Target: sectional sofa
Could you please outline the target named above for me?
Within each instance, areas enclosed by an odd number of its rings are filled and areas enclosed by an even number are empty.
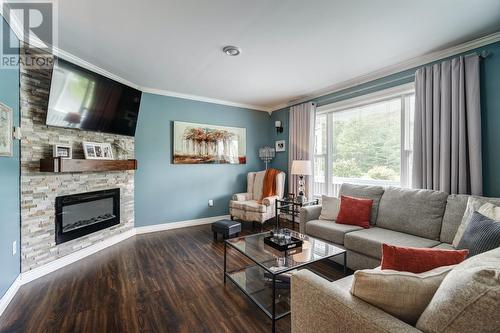
[[[340,191],[341,195],[372,199],[373,203],[370,223],[371,227],[367,229],[357,226],[339,224],[326,220],[320,220],[321,205],[303,207],[300,212],[300,232],[308,235],[326,240],[347,250],[347,266],[353,270],[369,268],[374,268],[380,265],[382,242],[400,246],[453,249],[451,244],[459,226],[467,206],[469,195],[449,195],[443,192],[428,190],[416,190],[391,187],[370,186],[349,184],[342,184]],[[500,205],[500,198],[484,198],[496,205]]]
[[[318,220],[322,209],[319,205],[302,208],[300,214],[300,229],[303,233],[329,241],[347,250],[347,266],[354,270],[376,267],[380,265],[382,243],[404,246],[451,249],[453,240],[466,209],[469,195],[449,195],[442,192],[426,190],[413,190],[391,187],[364,186],[344,184],[339,192],[344,195],[373,199],[371,225],[369,229],[353,226],[337,224],[333,221]],[[353,275],[331,282],[307,270],[301,270],[292,277],[292,332],[313,333],[329,332],[356,333],[363,332],[380,333],[423,332],[416,328],[398,319],[386,312],[361,300],[350,293]],[[485,322],[474,322],[474,313],[470,317],[464,316],[462,323],[472,321],[477,327],[500,325],[498,317]],[[500,198],[483,198],[492,204],[500,205]],[[447,332],[461,332],[460,323],[458,328],[445,330]],[[500,267],[500,257],[497,252],[498,267]],[[499,304],[492,304],[495,308]]]

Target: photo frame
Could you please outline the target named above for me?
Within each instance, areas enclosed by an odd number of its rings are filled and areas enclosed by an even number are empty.
[[[72,147],[68,145],[60,145],[56,144],[54,145],[53,146],[53,157],[60,157],[64,159],[72,159]]]
[[[0,157],[13,157],[13,113],[11,108],[4,104],[0,102]]]
[[[114,158],[112,148],[110,143],[82,142],[85,159],[106,160],[113,160]]]
[[[279,140],[275,142],[275,151],[278,152],[285,152],[286,150],[286,141],[284,140]]]

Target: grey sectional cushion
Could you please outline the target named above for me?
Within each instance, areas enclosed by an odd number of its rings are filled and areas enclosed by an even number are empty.
[[[363,228],[359,226],[347,225],[342,224],[338,224],[332,221],[322,220],[315,220],[309,221],[306,225],[306,234],[315,237],[329,241],[338,244],[344,244],[344,235],[349,232],[357,230],[362,230]]]
[[[448,196],[447,200],[447,204],[443,218],[441,231],[440,236],[440,241],[447,243],[452,243],[458,228],[462,220],[464,213],[466,209],[469,196],[460,194],[454,194]]]
[[[378,216],[376,224],[379,227],[402,232],[417,236],[435,240],[439,240],[441,229],[441,225],[446,205],[448,194],[443,192],[428,190],[413,190],[394,187],[388,187],[385,190],[380,202]]]
[[[441,242],[419,237],[404,233],[377,227],[373,227],[373,228],[350,232],[345,235],[344,242],[346,249],[354,251],[376,258],[380,259],[382,251],[382,244],[385,243],[398,246],[416,247],[429,248],[437,245]]]
[[[451,245],[453,244],[446,243],[442,243],[438,245],[433,248],[439,249],[450,250],[455,250],[455,248]]]
[[[370,224],[374,225],[376,223],[379,207],[380,200],[384,192],[384,188],[380,186],[360,185],[355,184],[343,183],[340,189],[340,195],[344,195],[353,197],[371,199],[373,200],[372,210],[371,213]]]
[[[442,227],[440,237],[440,241],[447,243],[452,243],[456,233],[462,221],[467,205],[468,200],[470,196],[468,195],[450,195],[447,200],[447,204],[442,223]],[[474,197],[496,205],[500,205],[500,198],[490,198],[486,197],[474,196]]]

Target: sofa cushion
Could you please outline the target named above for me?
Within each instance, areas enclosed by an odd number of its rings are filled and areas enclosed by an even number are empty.
[[[452,246],[457,247],[462,238],[465,231],[474,212],[481,210],[486,203],[491,203],[489,198],[478,197],[474,196],[470,196],[467,202],[467,205],[463,216],[460,224],[453,239]],[[496,218],[494,210],[485,209],[480,213],[491,219],[495,219]]]
[[[262,204],[256,203],[258,202],[254,200],[242,201],[235,201],[231,200],[230,203],[230,207],[236,209],[248,211],[264,213],[268,210],[268,206]]]
[[[447,201],[445,212],[442,223],[442,227],[440,237],[441,242],[448,243],[458,245],[459,240],[457,237],[456,243],[453,242],[456,234],[463,219],[467,206],[469,197],[472,197],[468,195],[457,194],[459,195],[449,195]],[[491,198],[475,196],[474,197],[482,200],[483,204],[488,202],[496,205],[500,205],[500,198]]]
[[[336,197],[331,197],[323,195],[322,194],[321,204],[322,208],[321,210],[321,214],[319,217],[320,220],[328,220],[332,221],[336,220],[337,217],[340,209],[340,199]]]
[[[436,248],[426,248],[400,247],[383,243],[381,268],[384,270],[388,269],[390,270],[403,271],[415,273],[422,273],[439,267],[459,264],[465,260],[469,252],[468,250],[448,250]]]
[[[351,290],[352,294],[402,320],[412,325],[414,325],[431,300],[443,280],[446,276],[455,266],[444,266],[420,273],[415,273],[392,270],[381,270],[380,268],[359,270],[354,273]]]
[[[359,226],[339,224],[331,221],[321,220],[311,220],[306,225],[306,234],[315,237],[329,241],[334,243],[344,245],[344,238],[345,234],[354,231],[359,230],[363,230],[363,228]]]
[[[336,222],[340,224],[355,225],[360,226],[364,228],[370,228],[370,219],[373,203],[373,199],[368,199],[358,198],[341,195],[341,199],[340,210],[337,217]]]
[[[451,245],[453,244],[444,243],[442,243],[438,245],[433,247],[433,248],[444,249],[451,250],[455,250],[455,248]]]
[[[463,235],[456,249],[469,249],[469,257],[500,247],[500,222],[485,216],[478,212],[474,212]]]
[[[442,333],[461,332],[500,332],[500,324],[499,308],[500,300],[500,248],[475,256],[461,263],[448,273],[425,310],[417,322],[416,327],[425,332],[438,332]]]
[[[435,240],[439,240],[442,220],[446,205],[448,194],[443,192],[428,190],[413,190],[394,187],[387,187],[380,202],[378,218],[376,223],[378,227],[406,233],[417,236]]]
[[[384,192],[384,188],[379,186],[360,185],[345,183],[343,183],[340,189],[340,195],[342,195],[373,200],[373,202],[370,220],[370,224],[374,225],[377,219],[379,207],[380,200]]]
[[[373,227],[371,228],[347,233],[344,238],[344,244],[347,249],[361,253],[374,258],[381,259],[382,255],[382,244],[385,243],[398,246],[420,247],[427,248],[434,247],[440,243],[437,241],[428,239],[404,233],[377,227]]]
[[[454,194],[448,196],[445,211],[442,222],[442,226],[440,236],[440,241],[442,242],[451,244],[452,243],[458,228],[463,218],[469,196],[461,194]]]

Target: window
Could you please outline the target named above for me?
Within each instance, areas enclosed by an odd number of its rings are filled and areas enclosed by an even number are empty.
[[[323,106],[317,109],[315,126],[314,189],[314,195],[338,195],[341,183],[346,182],[371,185],[389,185],[409,187],[411,179],[411,169],[413,126],[414,92],[413,84],[409,84],[357,98]]]

